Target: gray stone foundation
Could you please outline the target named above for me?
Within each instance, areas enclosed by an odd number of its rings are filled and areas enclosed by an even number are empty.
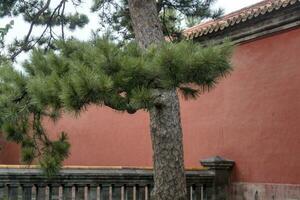
[[[300,200],[300,184],[273,184],[269,183],[265,184],[261,183],[233,183],[231,186],[231,200]]]

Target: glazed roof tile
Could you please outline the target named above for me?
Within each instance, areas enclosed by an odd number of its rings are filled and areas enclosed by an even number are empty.
[[[204,23],[200,23],[200,24],[184,30],[183,34],[187,39],[191,39],[203,36],[203,35],[207,35],[211,33],[223,30],[227,28],[252,19],[265,14],[287,7],[288,5],[292,5],[300,1],[300,0],[265,0],[253,5],[234,12],[217,19],[209,21]]]

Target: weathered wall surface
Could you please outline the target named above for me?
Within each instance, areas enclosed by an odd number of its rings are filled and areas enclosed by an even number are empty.
[[[235,51],[233,61],[235,68],[234,72],[209,93],[201,96],[198,101],[182,102],[182,120],[184,132],[185,154],[186,166],[191,167],[199,166],[199,160],[215,155],[219,155],[236,161],[233,180],[243,182],[278,183],[300,184],[300,74],[300,29],[298,29],[240,45]],[[146,113],[140,112],[136,115],[130,115],[117,113],[107,108],[99,108],[91,107],[88,112],[84,113],[76,121],[69,117],[62,119],[54,128],[50,128],[54,136],[58,130],[64,130],[69,133],[70,139],[72,144],[71,155],[65,164],[72,165],[98,165],[151,166],[151,148],[148,124],[148,117]],[[7,164],[19,162],[15,150],[2,158],[2,163]],[[11,148],[3,150],[11,151]]]
[[[9,143],[5,141],[1,135],[0,136],[0,164],[19,164],[19,146],[14,143]]]
[[[299,200],[300,198],[300,185],[282,184],[267,184],[239,183],[235,183],[232,185],[231,192],[231,200]]]

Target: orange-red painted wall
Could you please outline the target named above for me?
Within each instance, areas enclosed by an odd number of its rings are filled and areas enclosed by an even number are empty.
[[[197,101],[182,102],[181,106],[184,135],[185,155],[186,167],[192,167],[199,166],[199,160],[215,155],[220,155],[236,161],[234,176],[236,181],[282,183],[300,183],[300,68],[300,29],[298,29],[268,37],[241,45],[236,48],[233,59],[234,72],[209,93],[201,96]],[[121,114],[106,108],[91,107],[88,112],[82,114],[77,120],[70,117],[63,118],[50,132],[64,130],[69,134],[72,146],[70,158],[64,163],[70,165],[151,166],[151,147],[149,133],[149,121],[147,113],[140,112],[135,115]],[[1,163],[14,163],[18,161],[18,155],[11,148],[4,151],[13,151],[0,159]]]
[[[19,146],[14,143],[9,143],[5,141],[1,135],[0,136],[0,164],[19,164]]]

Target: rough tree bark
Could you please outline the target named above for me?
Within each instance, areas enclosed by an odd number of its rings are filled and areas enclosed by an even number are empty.
[[[151,194],[151,199],[158,200],[186,200],[186,182],[184,166],[182,130],[181,126],[179,101],[176,88],[168,90],[158,90],[156,106],[150,110],[150,124],[153,153],[154,171],[154,188]],[[141,47],[145,48],[154,43],[158,44],[164,42],[164,37],[161,25],[159,21],[155,0],[129,0],[130,13],[136,39]]]

